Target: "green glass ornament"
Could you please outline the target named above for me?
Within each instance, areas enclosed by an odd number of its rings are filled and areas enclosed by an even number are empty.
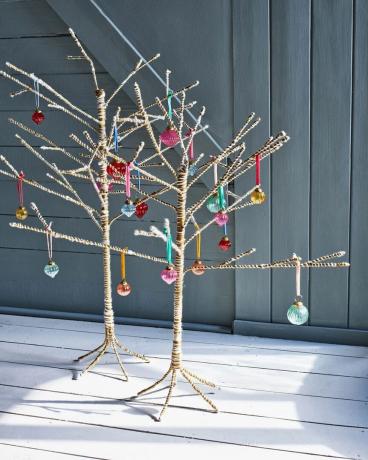
[[[296,300],[289,308],[287,312],[287,317],[290,323],[296,325],[301,325],[307,322],[308,320],[309,314],[308,309],[303,303],[301,300]]]
[[[216,213],[220,210],[220,206],[219,197],[217,193],[209,197],[206,204],[207,209],[212,213]]]

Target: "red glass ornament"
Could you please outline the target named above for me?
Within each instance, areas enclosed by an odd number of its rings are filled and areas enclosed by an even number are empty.
[[[32,115],[32,120],[38,125],[42,123],[44,121],[45,117],[45,116],[40,109],[37,108]]]
[[[116,160],[114,160],[107,166],[106,170],[108,174],[109,175],[115,179],[118,179],[125,175],[126,169],[126,165],[124,162],[120,162]]]
[[[163,144],[169,147],[172,147],[176,145],[180,140],[180,139],[179,135],[172,125],[168,125],[168,126],[160,135],[160,139]]]
[[[139,203],[141,204],[136,205],[136,208],[135,213],[136,217],[141,218],[145,215],[148,210],[148,206],[145,202]]]
[[[205,266],[199,259],[195,260],[191,267],[191,269],[192,273],[198,276],[200,276],[204,274],[205,272]]]
[[[131,287],[125,279],[118,284],[116,289],[117,293],[121,296],[128,296],[131,292],[132,291]]]
[[[175,270],[173,266],[169,265],[165,269],[161,271],[161,277],[163,281],[170,285],[176,281],[178,276],[178,272]]]
[[[232,244],[228,237],[226,236],[224,236],[219,242],[218,244],[219,248],[223,251],[228,251],[232,245]]]

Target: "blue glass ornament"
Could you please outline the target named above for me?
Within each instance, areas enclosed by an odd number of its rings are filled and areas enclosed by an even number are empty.
[[[188,172],[189,176],[194,176],[196,173],[198,169],[196,165],[194,164],[189,164]]]
[[[130,217],[134,214],[136,210],[136,206],[134,204],[131,200],[126,200],[125,204],[122,206],[121,211],[122,213],[128,217]]]
[[[56,278],[55,277],[59,272],[59,268],[57,264],[54,261],[50,260],[47,265],[45,265],[44,269],[44,273],[48,276],[52,278]]]
[[[301,325],[307,322],[308,320],[309,315],[308,308],[301,302],[303,301],[298,300],[293,303],[289,308],[287,312],[287,317],[290,323],[296,325]]]
[[[218,194],[216,193],[208,198],[206,205],[207,209],[212,213],[216,213],[220,210],[220,206]]]

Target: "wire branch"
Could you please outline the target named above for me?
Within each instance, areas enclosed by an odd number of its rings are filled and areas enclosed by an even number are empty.
[[[92,77],[94,82],[95,88],[98,91],[99,87],[95,70],[94,64],[92,60],[87,53],[84,48],[81,44],[79,40],[76,36],[74,32],[70,27],[69,31],[71,35],[77,46],[81,52],[85,60],[87,60],[90,66],[91,70]]]
[[[160,54],[158,53],[147,61],[143,62],[142,60],[138,61],[133,71],[131,71],[128,75],[118,86],[112,94],[108,99],[106,103],[106,107],[108,106],[111,101],[132,77],[145,67],[149,65],[160,57]]]
[[[152,256],[148,255],[128,249],[113,245],[106,245],[103,243],[93,241],[82,238],[53,231],[49,231],[41,228],[34,227],[19,223],[15,222],[9,223],[10,227],[34,232],[44,234],[48,233],[52,235],[53,238],[66,240],[75,243],[83,245],[96,247],[100,248],[104,248],[106,247],[115,252],[122,253],[120,252],[124,251],[126,255],[141,258],[155,262],[165,264],[167,263],[165,259]]]

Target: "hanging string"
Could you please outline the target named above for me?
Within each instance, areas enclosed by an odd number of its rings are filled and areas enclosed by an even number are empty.
[[[126,197],[129,198],[131,197],[130,180],[130,170],[131,168],[130,163],[128,163],[126,164],[125,177],[126,193]]]
[[[190,161],[194,161],[194,138],[192,137],[190,142],[189,149],[189,159]],[[192,134],[193,130],[190,128],[188,133],[190,137]]]
[[[140,170],[137,170],[138,186],[138,190],[140,193],[141,189],[141,177]],[[140,165],[138,163],[134,163],[138,166]]]
[[[259,186],[261,184],[260,175],[260,156],[258,153],[255,158],[256,162],[256,186]]]
[[[46,230],[46,236],[48,253],[49,261],[52,261],[53,249],[52,231],[51,227],[53,223],[54,222],[50,222]]]
[[[39,79],[33,75],[33,81],[35,93],[35,102],[36,108],[39,108],[40,106],[40,98],[39,83]]]
[[[226,237],[227,235],[227,225],[225,222],[223,226],[224,234]]]
[[[114,127],[114,150],[116,154],[118,151],[119,145],[118,132],[117,127],[115,122]]]
[[[128,247],[125,247],[121,252],[121,279],[124,280],[126,279],[126,262],[125,258],[126,256],[126,252],[128,249]]]
[[[224,190],[223,186],[219,186],[218,188],[219,202],[219,206],[221,210],[224,210],[226,207],[226,202],[225,197]]]
[[[25,175],[22,170],[18,175],[17,184],[17,189],[19,201],[19,206],[22,207],[24,206],[23,184],[23,180],[25,176]]]
[[[218,178],[218,166],[216,162],[214,165],[214,171],[213,169],[214,177],[214,184],[217,184]]]
[[[200,260],[201,254],[201,234],[202,233],[197,233],[196,238],[196,260]],[[198,224],[196,223],[194,223],[195,228],[197,232],[201,231],[200,230],[200,228]]]

